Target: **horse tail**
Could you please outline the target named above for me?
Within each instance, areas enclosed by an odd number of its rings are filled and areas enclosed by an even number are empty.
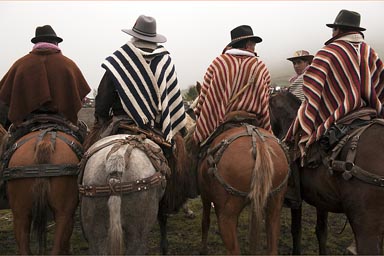
[[[46,243],[47,239],[47,234],[48,206],[47,202],[48,202],[47,196],[49,192],[50,188],[49,183],[47,179],[37,179],[34,185],[33,190],[33,194],[32,219],[32,231],[36,236],[38,241],[39,249],[39,254],[45,254]]]
[[[171,174],[167,179],[167,184],[164,195],[161,202],[161,209],[165,210],[168,213],[173,213],[178,211],[189,197],[193,194],[193,182],[190,178],[190,173],[188,173],[190,169],[187,165],[188,163],[187,152],[185,146],[184,140],[180,134],[178,134],[173,137],[175,144],[175,149],[170,157],[168,157],[168,163],[171,170]]]
[[[49,192],[50,188],[49,181],[41,178],[36,180],[33,189],[32,221],[32,231],[36,236],[38,241],[39,247],[39,254],[43,254],[46,247],[47,233],[48,211],[48,200],[47,196]],[[50,163],[51,156],[54,151],[53,144],[49,141],[40,140],[42,141],[38,141],[35,147],[34,158],[34,162],[37,164],[45,164]]]
[[[50,162],[51,156],[54,151],[54,148],[51,142],[49,141],[42,140],[37,143],[35,148],[34,159],[35,163],[40,164],[46,164]]]
[[[272,188],[272,181],[274,170],[274,166],[271,154],[274,154],[270,146],[267,142],[259,140],[256,144],[256,150],[257,154],[252,174],[251,187],[250,192],[248,196],[251,201],[251,209],[252,213],[250,215],[250,228],[249,239],[255,239],[258,233],[258,229],[263,218],[264,213],[264,209],[266,205],[268,198],[270,192]],[[251,245],[256,243],[250,241]]]
[[[108,201],[109,215],[109,227],[108,234],[109,254],[116,255],[122,255],[124,250],[123,235],[121,219],[121,196],[118,194],[114,194],[109,197]],[[118,177],[122,177],[122,175],[125,169],[125,160],[123,156],[118,154],[112,154],[107,158],[106,167],[106,171],[109,176],[108,183],[112,185],[119,181]],[[114,175],[111,176],[112,173],[117,173],[118,176]]]

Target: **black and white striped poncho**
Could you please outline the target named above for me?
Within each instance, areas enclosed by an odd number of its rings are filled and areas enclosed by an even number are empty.
[[[167,50],[161,46],[150,53],[141,50],[135,47],[132,43],[128,42],[110,56],[108,56],[101,66],[112,73],[114,79],[114,83],[123,107],[125,111],[135,122],[140,128],[147,124],[153,125],[156,119],[160,126],[166,140],[170,142],[174,135],[186,125],[185,112],[174,66]]]

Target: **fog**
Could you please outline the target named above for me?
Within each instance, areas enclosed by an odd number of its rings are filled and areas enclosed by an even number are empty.
[[[122,28],[131,28],[140,14],[156,17],[157,23],[157,32],[167,37],[168,41],[163,44],[170,52],[175,64],[181,89],[185,89],[197,81],[201,81],[207,68],[212,61],[230,41],[230,30],[239,25],[247,24],[253,28],[254,34],[261,37],[263,41],[256,45],[256,50],[261,59],[265,62],[270,71],[274,84],[285,84],[288,77],[294,73],[291,63],[285,59],[291,57],[294,51],[304,48],[314,55],[331,36],[332,30],[324,24],[332,23],[340,10],[345,9],[356,11],[361,14],[361,26],[366,28],[365,39],[380,55],[384,57],[384,37],[382,33],[382,15],[384,11],[384,1],[0,1],[0,29],[1,33],[0,48],[0,76],[2,77],[16,60],[29,52],[33,45],[30,40],[34,35],[36,27],[49,24],[64,41],[60,44],[63,54],[75,61],[80,68],[91,87],[96,90],[104,71],[101,67],[103,60],[130,39],[129,35],[122,32]]]

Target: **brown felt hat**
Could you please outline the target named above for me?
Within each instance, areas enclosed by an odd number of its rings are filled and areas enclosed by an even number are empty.
[[[356,12],[343,9],[339,13],[336,18],[333,24],[327,24],[325,25],[332,28],[337,27],[354,28],[359,31],[364,31],[367,29],[360,27],[360,22],[361,18],[360,14]]]
[[[62,42],[63,40],[62,38],[58,37],[53,29],[50,25],[43,25],[45,26],[40,26],[36,28],[35,35],[35,37],[31,39],[31,42],[35,44],[39,42],[54,41],[58,43]]]
[[[236,43],[243,40],[248,39],[250,39],[258,43],[262,42],[262,39],[259,37],[254,35],[251,27],[247,25],[242,25],[235,28],[231,31],[231,39],[232,41],[226,46],[231,46]]]
[[[145,41],[157,43],[163,43],[167,41],[166,37],[160,34],[157,34],[156,29],[156,21],[153,17],[142,15],[140,15],[136,21],[132,29],[122,29],[122,31],[132,36]]]

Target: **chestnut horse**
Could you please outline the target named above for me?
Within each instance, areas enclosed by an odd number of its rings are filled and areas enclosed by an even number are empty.
[[[78,202],[78,191],[77,182],[78,164],[82,154],[82,147],[77,138],[72,134],[68,134],[58,130],[54,126],[40,130],[35,130],[23,136],[12,146],[9,163],[4,170],[3,177],[6,181],[7,194],[12,213],[15,236],[20,254],[31,254],[30,243],[30,229],[36,233],[39,244],[39,253],[45,254],[46,236],[46,227],[48,219],[49,210],[51,210],[56,224],[53,245],[51,254],[70,254],[70,239],[74,224],[74,215]]]
[[[318,220],[316,230],[319,241],[319,248],[324,250],[319,253],[326,253],[325,246],[326,242],[327,222],[327,212],[340,213],[345,213],[352,228],[356,242],[357,250],[357,254],[369,254],[374,255],[383,253],[383,244],[384,222],[384,206],[382,203],[384,199],[383,181],[384,179],[384,159],[375,152],[384,152],[384,127],[382,124],[382,118],[371,122],[363,131],[359,136],[350,136],[355,138],[353,142],[356,147],[356,152],[354,164],[352,167],[353,172],[342,172],[332,167],[330,172],[330,168],[321,163],[317,168],[300,167],[300,174],[302,194],[303,199],[308,203],[316,207]],[[349,154],[349,150],[351,143],[351,139],[349,139],[335,160],[343,162]],[[280,94],[278,102],[288,107],[289,101],[285,95]],[[280,120],[291,123],[293,121],[284,119],[284,115],[282,115]],[[277,112],[274,104],[270,104],[270,109]]]
[[[255,251],[260,225],[265,214],[265,226],[267,234],[267,250],[269,254],[277,254],[280,229],[280,216],[289,173],[288,162],[284,151],[278,140],[270,133],[263,129],[248,125],[228,129],[217,136],[209,146],[208,153],[200,160],[198,168],[198,180],[203,206],[202,229],[202,254],[207,254],[207,240],[210,221],[211,202],[213,202],[221,236],[228,254],[239,254],[240,250],[237,238],[237,226],[238,218],[243,209],[249,204],[251,205],[250,213],[249,234],[251,253]],[[196,147],[189,136],[187,144],[192,146],[190,151],[197,161]]]

